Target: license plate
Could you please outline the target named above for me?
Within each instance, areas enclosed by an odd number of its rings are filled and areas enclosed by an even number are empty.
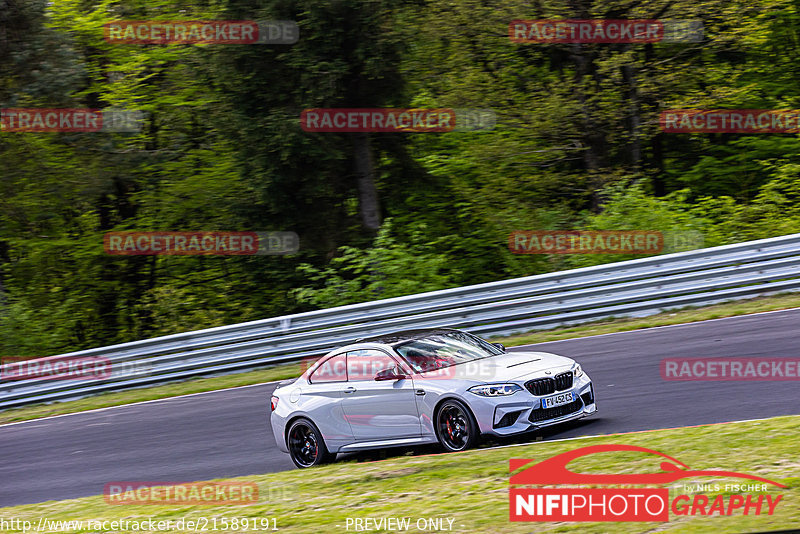
[[[542,400],[542,404],[543,408],[551,408],[568,404],[574,401],[574,395],[572,392],[568,392],[548,397]]]

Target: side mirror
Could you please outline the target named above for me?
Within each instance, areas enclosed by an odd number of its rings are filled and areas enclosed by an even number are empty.
[[[373,380],[378,381],[398,380],[407,378],[407,376],[400,373],[397,368],[389,368],[378,372]]]
[[[491,344],[505,352],[505,346],[501,343],[493,343]]]

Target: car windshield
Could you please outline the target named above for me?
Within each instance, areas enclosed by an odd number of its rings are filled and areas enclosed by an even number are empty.
[[[416,372],[423,372],[484,358],[502,353],[502,350],[481,339],[462,332],[437,332],[394,345],[395,349]]]

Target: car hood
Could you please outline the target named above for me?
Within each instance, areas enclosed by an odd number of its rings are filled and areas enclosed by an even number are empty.
[[[456,378],[477,381],[483,383],[499,382],[531,378],[535,375],[541,375],[545,370],[562,371],[570,367],[575,363],[573,359],[546,352],[518,352],[514,351],[470,362],[466,362],[447,368],[433,371],[420,375],[426,378]]]

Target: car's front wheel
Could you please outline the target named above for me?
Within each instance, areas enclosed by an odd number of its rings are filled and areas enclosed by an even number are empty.
[[[445,450],[453,452],[461,451],[471,448],[477,443],[479,435],[477,424],[468,408],[459,401],[451,399],[443,402],[437,411],[436,420],[436,428],[438,441]]]
[[[335,455],[328,452],[321,434],[315,425],[309,420],[301,418],[293,422],[287,433],[287,444],[291,458],[297,467],[301,468],[305,468],[326,463],[334,459]]]

